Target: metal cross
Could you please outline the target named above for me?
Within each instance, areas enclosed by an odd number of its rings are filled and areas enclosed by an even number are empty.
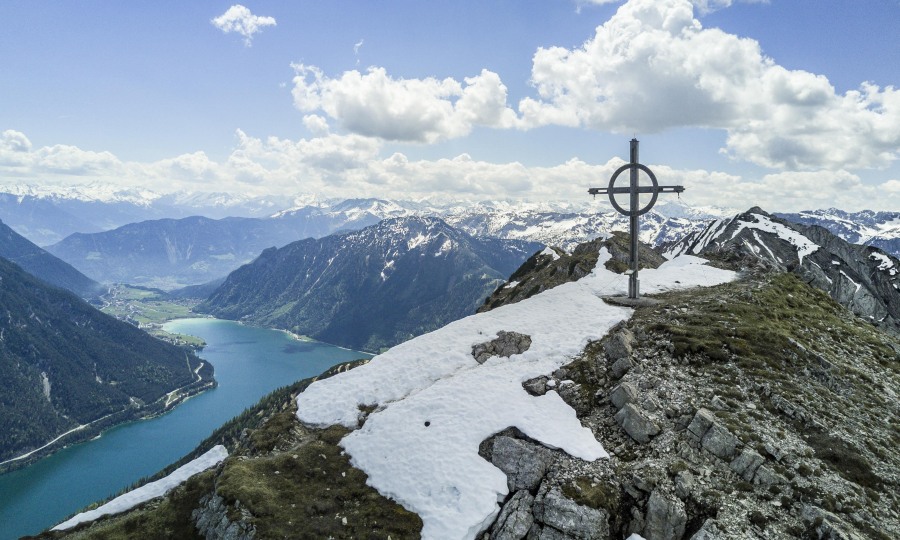
[[[617,169],[612,176],[607,188],[589,188],[588,193],[595,196],[599,194],[608,194],[611,204],[620,213],[630,217],[630,253],[629,268],[626,272],[629,276],[629,286],[628,297],[634,299],[639,298],[638,262],[638,252],[639,216],[649,211],[656,203],[659,193],[680,193],[684,191],[684,187],[679,185],[673,186],[660,186],[653,172],[646,166],[638,162],[639,144],[638,139],[632,139],[630,147],[630,162]],[[626,170],[630,170],[630,186],[615,188],[615,183],[619,175]],[[630,202],[628,211],[619,205],[615,198],[615,194],[630,194]],[[639,186],[639,170],[646,172],[652,182],[652,186]],[[644,207],[640,207],[639,195],[643,193],[648,193],[652,194],[650,201]]]

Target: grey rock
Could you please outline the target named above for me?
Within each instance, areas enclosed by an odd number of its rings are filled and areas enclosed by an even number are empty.
[[[714,396],[711,402],[712,407],[718,410],[723,410],[728,408],[727,404],[722,398],[718,396]]]
[[[555,459],[554,452],[542,446],[506,436],[499,436],[494,439],[492,449],[492,463],[507,475],[507,484],[510,491],[526,490],[534,491],[538,486]]]
[[[539,540],[573,540],[573,537],[566,534],[552,527],[547,526],[542,528],[537,538]]]
[[[742,452],[730,463],[729,467],[737,474],[746,481],[751,481],[760,466],[765,460],[760,454],[749,448],[744,448]]]
[[[634,405],[629,403],[624,406],[614,417],[617,422],[628,435],[637,442],[645,444],[649,442],[651,437],[660,433],[660,427],[652,420],[640,409]]]
[[[250,540],[256,537],[256,527],[241,520],[231,522],[228,516],[228,508],[223,498],[215,494],[209,494],[200,499],[200,507],[192,511],[191,518],[199,534],[207,540]],[[241,516],[251,517],[245,508],[240,510]]]
[[[630,357],[633,350],[634,335],[627,329],[623,329],[611,336],[604,346],[604,351],[607,358],[611,363],[621,359]]]
[[[701,446],[714,455],[723,459],[729,459],[733,458],[738,444],[740,442],[738,438],[731,433],[722,425],[716,423],[706,432],[701,441]]]
[[[534,396],[543,396],[547,391],[547,387],[546,385],[549,378],[545,376],[541,376],[523,382],[523,388],[530,394]]]
[[[541,538],[573,538],[581,540],[595,540],[604,539],[610,537],[609,522],[609,514],[605,511],[580,505],[564,496],[557,487],[553,487],[548,490],[543,490],[535,500],[534,507],[534,515],[537,521],[544,525]],[[563,536],[544,536],[553,532],[547,529],[555,529],[563,534]]]
[[[689,434],[694,436],[697,441],[701,440],[706,433],[712,426],[715,422],[715,416],[711,411],[701,408],[696,413],[687,428]]]
[[[490,535],[490,540],[518,540],[525,537],[534,524],[534,520],[531,509],[535,498],[528,491],[520,490],[515,493],[503,507]]]
[[[713,519],[707,519],[699,530],[695,534],[691,536],[690,540],[725,540],[725,535],[721,532]]]
[[[612,364],[609,371],[610,375],[613,379],[620,379],[634,367],[634,365],[630,358],[625,357],[617,360]]]
[[[846,523],[843,519],[832,513],[812,505],[805,505],[801,511],[801,518],[813,527],[819,540],[863,540],[865,537],[855,532],[851,526]]]
[[[687,520],[687,516],[684,505],[680,500],[663,495],[659,490],[653,490],[648,501],[645,522],[645,526],[642,533],[646,540],[678,540],[683,536]]]
[[[637,402],[639,394],[638,391],[633,384],[626,382],[622,382],[611,390],[609,397],[609,399],[617,409],[621,409],[625,404]]]
[[[687,499],[693,491],[695,484],[695,479],[693,474],[688,471],[681,471],[676,475],[675,482],[675,492],[678,497],[683,500]]]
[[[753,479],[753,483],[764,486],[769,486],[786,482],[784,478],[767,465],[762,465],[757,469]]]
[[[516,332],[498,331],[498,337],[493,340],[472,346],[472,356],[481,364],[494,356],[507,357],[527,351],[530,347],[532,342],[530,336]]]

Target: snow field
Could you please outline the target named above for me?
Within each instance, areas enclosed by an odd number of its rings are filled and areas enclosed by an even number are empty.
[[[579,422],[573,410],[554,391],[538,398],[525,392],[521,384],[531,378],[552,373],[582,351],[589,340],[600,339],[615,324],[630,317],[632,310],[604,303],[600,296],[622,294],[627,290],[627,277],[607,271],[602,264],[611,257],[603,248],[597,267],[590,276],[549,290],[524,301],[463,319],[397,346],[356,369],[316,382],[298,397],[298,418],[305,423],[320,426],[339,424],[356,428],[361,406],[376,406],[361,429],[352,432],[341,442],[355,466],[369,474],[369,484],[423,518],[425,539],[472,539],[492,521],[500,510],[498,504],[508,493],[505,475],[478,455],[478,444],[495,433],[513,425],[539,442],[589,461],[608,456],[600,443]],[[642,290],[647,293],[700,285],[713,285],[734,279],[734,273],[702,265],[706,261],[689,255],[673,259],[656,270],[641,270]],[[500,329],[531,335],[531,349],[508,358],[493,357],[480,366],[471,355],[472,346],[495,338]]]
[[[144,485],[118,497],[93,510],[78,514],[66,521],[55,526],[52,530],[64,530],[69,529],[81,523],[93,521],[105,515],[111,515],[123,512],[152,499],[160,497],[192,476],[215,466],[228,456],[228,451],[223,445],[217,445],[199,457],[180,467],[164,478]]]

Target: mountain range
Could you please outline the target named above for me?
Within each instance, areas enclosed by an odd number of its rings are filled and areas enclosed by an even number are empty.
[[[224,318],[245,321],[286,330],[357,350],[378,350],[439,327],[471,312],[530,255],[541,248],[540,244],[521,241],[474,238],[436,218],[407,217],[387,219],[363,230],[294,242],[279,249],[267,249],[257,259],[233,272],[215,292],[194,310]]]
[[[592,539],[643,537],[649,540],[750,538],[885,539],[900,536],[900,457],[896,450],[900,346],[889,324],[897,298],[897,260],[875,247],[851,246],[822,228],[793,225],[756,208],[710,226],[679,246],[682,255],[640,271],[645,299],[632,310],[614,303],[626,291],[627,277],[617,273],[611,245],[602,241],[573,250],[571,258],[552,249],[528,260],[514,275],[536,293],[495,295],[487,310],[408,341],[370,360],[336,368],[318,380],[307,380],[275,393],[240,419],[225,425],[183,461],[197,464],[217,445],[230,456],[211,464],[156,503],[132,508],[122,500],[115,516],[79,525],[76,534],[120,536],[150,523],[186,534],[243,538],[285,536],[350,538],[376,532],[385,536],[435,539],[514,538]],[[871,319],[879,309],[887,312],[883,321]]]

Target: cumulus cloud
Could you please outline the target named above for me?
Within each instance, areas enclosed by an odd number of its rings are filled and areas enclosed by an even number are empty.
[[[444,201],[502,199],[590,201],[587,188],[602,185],[623,162],[619,157],[595,165],[576,158],[551,166],[529,166],[516,161],[499,163],[475,159],[467,154],[436,160],[415,160],[397,151],[385,157],[381,140],[355,134],[330,134],[297,140],[254,137],[238,129],[232,151],[219,162],[200,151],[152,162],[123,162],[109,152],[93,152],[65,144],[34,148],[23,133],[11,131],[0,133],[0,176],[5,184],[40,181],[71,186],[98,182],[123,187],[145,188],[158,193],[228,191],[250,195],[293,195],[312,192],[322,197],[438,198]],[[877,184],[863,182],[858,175],[845,171],[787,171],[751,178],[719,171],[673,169],[665,165],[648,163],[662,184],[679,184],[687,187],[682,196],[688,204],[700,206],[757,205],[771,211],[789,211],[836,206],[849,210],[894,210],[900,207],[900,180],[893,179]]]
[[[706,28],[694,17],[695,3],[688,0],[629,0],[581,46],[573,49],[558,47],[540,48],[533,57],[532,82],[538,97],[522,99],[518,107],[526,126],[553,125],[580,126],[623,133],[660,131],[670,128],[689,126],[723,129],[728,132],[725,151],[731,157],[771,168],[797,170],[885,167],[896,159],[900,140],[900,91],[890,86],[883,88],[865,82],[859,89],[839,94],[824,76],[784,68],[763,54],[757,41]],[[700,8],[723,7],[731,2],[707,1]]]
[[[293,91],[294,105],[301,111],[310,113],[320,111],[334,119],[344,128],[354,133],[387,140],[429,143],[466,135],[477,125],[504,128],[516,125],[516,113],[506,105],[507,89],[496,73],[486,70],[461,82],[451,78],[397,79],[390,77],[383,67],[371,67],[365,73],[355,70],[345,72],[338,78],[330,78],[315,66],[293,64],[295,72]]]
[[[735,0],[690,0],[700,14],[707,14],[717,10],[729,7],[736,3]],[[602,5],[622,2],[622,0],[575,0],[580,10],[581,6],[589,5]],[[769,0],[738,0],[738,2],[749,3],[768,3]]]
[[[274,26],[277,24],[275,18],[268,16],[259,16],[252,14],[250,10],[243,5],[237,4],[230,7],[226,12],[210,21],[212,25],[219,29],[224,33],[237,33],[244,37],[244,43],[246,47],[251,47],[253,36],[267,26]]]

